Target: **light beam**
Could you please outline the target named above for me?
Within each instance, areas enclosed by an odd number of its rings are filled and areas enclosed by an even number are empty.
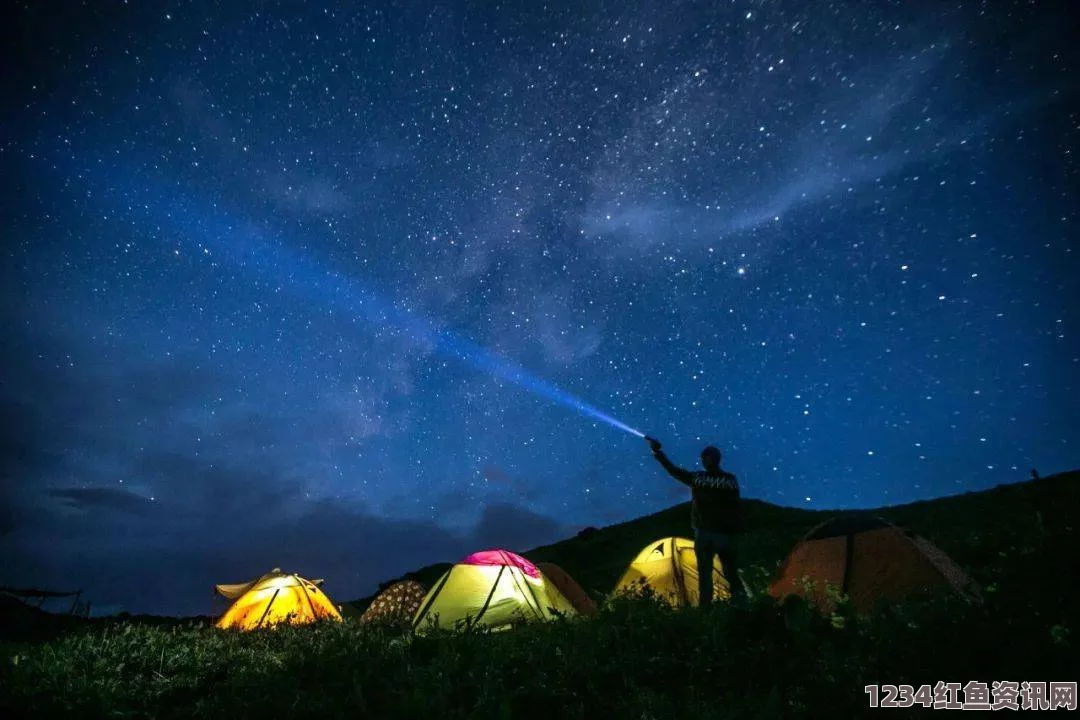
[[[292,286],[307,297],[329,304],[341,304],[345,311],[375,326],[391,325],[407,332],[415,341],[432,343],[437,351],[465,362],[479,370],[508,381],[527,391],[615,428],[642,438],[644,434],[558,387],[535,376],[522,367],[497,355],[450,329],[437,327],[434,323],[394,304],[357,278],[329,269],[278,240],[274,243],[254,223],[234,218],[216,208],[209,208],[158,182],[151,192],[151,181],[137,182],[132,174],[119,183],[112,177],[103,194],[117,197],[123,209],[132,212],[143,211],[155,229],[168,222],[181,236],[200,239],[198,255],[210,250],[212,258],[260,275],[277,286]]]

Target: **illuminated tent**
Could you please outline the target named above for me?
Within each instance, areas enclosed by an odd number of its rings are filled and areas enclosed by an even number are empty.
[[[699,603],[697,561],[692,540],[679,537],[668,537],[650,543],[634,558],[615,587],[615,594],[636,594],[647,588],[655,595],[676,607],[691,606],[696,607]],[[714,600],[730,600],[730,590],[719,558],[714,556],[713,573]]]
[[[343,621],[340,613],[332,602],[318,587],[324,580],[309,581],[295,574],[284,574],[277,567],[273,571],[249,583],[215,586],[218,594],[236,601],[216,623],[219,628],[236,628],[247,630],[270,626],[283,622],[294,624],[303,624],[325,619]]]
[[[852,514],[835,517],[811,529],[795,546],[783,563],[769,587],[769,594],[778,599],[794,594],[805,597],[811,604],[828,612],[835,607],[834,598],[830,598],[827,587],[831,586],[849,597],[856,611],[863,613],[870,611],[878,600],[896,600],[920,591],[944,587],[949,588],[969,600],[981,600],[981,592],[973,581],[945,553],[921,536],[896,526],[881,518],[865,514]]]
[[[503,549],[493,549],[473,553],[462,560],[461,564],[474,565],[486,565],[493,566],[510,565],[516,567],[529,577],[540,579],[540,572],[534,564],[518,554]]]
[[[582,615],[590,615],[596,613],[596,605],[594,601],[576,581],[560,567],[552,563],[539,562],[535,565],[547,581],[555,586],[570,602],[578,613]]]
[[[497,549],[476,552],[463,559],[462,564],[481,565],[514,565],[526,575],[535,579],[543,579],[549,583],[553,584],[580,614],[587,615],[596,611],[595,603],[572,577],[556,564],[542,562],[534,564],[518,554],[506,550]]]
[[[416,581],[408,580],[392,584],[380,593],[376,597],[360,617],[361,622],[399,623],[406,624],[410,623],[420,606],[426,593],[424,587]]]
[[[573,604],[527,560],[507,551],[487,551],[465,558],[472,561],[455,564],[446,572],[426,595],[413,621],[414,630],[421,633],[434,627],[452,629],[461,625],[480,626],[495,630],[505,630],[516,622],[543,621],[576,614]]]

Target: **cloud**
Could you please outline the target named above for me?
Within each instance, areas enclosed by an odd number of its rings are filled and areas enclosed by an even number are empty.
[[[551,543],[567,535],[570,528],[550,517],[533,512],[515,505],[502,503],[486,506],[472,534],[475,545],[523,551],[539,545]]]
[[[581,230],[588,236],[600,240],[609,256],[620,258],[634,258],[658,245],[671,236],[684,224],[678,204],[642,197],[628,202],[610,202],[589,208],[580,220]]]
[[[932,103],[940,68],[948,56],[948,43],[929,43],[919,53],[885,65],[869,66],[849,77],[846,83],[819,94],[818,100],[804,111],[802,128],[792,135],[789,143],[781,143],[781,161],[773,164],[781,170],[763,184],[767,189],[760,193],[748,193],[734,203],[734,211],[712,223],[711,234],[741,233],[782,218],[798,208],[819,202],[837,192],[878,180],[926,157],[939,139],[931,126],[925,131],[926,140],[919,142],[918,133],[914,134],[915,151],[911,151],[913,133],[902,125],[915,119],[920,111],[914,106]]]
[[[523,483],[520,479],[513,476],[497,466],[491,465],[486,465],[482,468],[481,473],[484,479],[499,486],[521,489]]]
[[[562,282],[535,295],[528,311],[532,336],[541,349],[548,365],[568,366],[595,355],[603,343],[602,325],[600,321],[575,308],[572,301],[574,294],[572,286]]]
[[[0,418],[6,431],[0,435],[0,500],[10,505],[15,495],[52,488],[85,487],[115,487],[119,480],[135,486],[162,481],[186,483],[185,475],[156,467],[164,456],[200,457],[205,466],[253,465],[303,485],[305,475],[315,483],[323,473],[319,465],[336,466],[366,444],[402,431],[408,420],[410,406],[396,401],[411,392],[413,366],[426,349],[413,347],[410,337],[354,338],[350,344],[340,341],[337,348],[351,351],[348,371],[280,380],[283,368],[265,360],[255,367],[245,356],[220,355],[209,362],[195,341],[163,352],[136,329],[120,328],[114,319],[98,320],[89,309],[79,330],[59,329],[51,321],[34,323],[41,331],[11,330],[11,351],[3,357],[4,382],[0,387]],[[107,344],[90,337],[104,323],[119,331]]]
[[[788,82],[800,81],[799,92],[811,99],[783,113],[770,112],[771,126],[759,121],[763,81],[750,72],[743,76],[689,72],[671,80],[666,88],[633,112],[635,118],[624,135],[607,144],[592,173],[592,193],[576,220],[583,232],[578,248],[597,267],[613,267],[623,274],[640,265],[641,254],[663,248],[738,247],[730,240],[787,220],[800,211],[828,201],[836,206],[828,212],[842,213],[860,200],[856,191],[897,176],[911,168],[974,147],[967,142],[1016,119],[1049,99],[1036,92],[1028,102],[998,102],[994,96],[973,96],[954,69],[962,51],[941,38],[928,42],[921,38],[907,52],[866,63],[843,74],[843,80],[794,74]],[[671,177],[694,177],[691,168],[702,166],[704,175],[726,178],[724,185],[698,187],[690,179],[672,189]],[[757,260],[773,251],[775,244],[756,236],[752,253]]]
[[[580,301],[583,289],[562,278],[553,282],[534,279],[545,275],[526,266],[517,273],[505,279],[503,296],[489,308],[485,322],[483,339],[487,350],[535,372],[561,369],[574,365],[595,355],[603,345],[605,322],[599,312]]]
[[[294,174],[275,174],[267,177],[263,182],[263,188],[271,198],[284,206],[307,213],[320,214],[340,213],[352,209],[352,202],[346,193],[340,189],[333,179],[324,175],[314,175],[298,176]]]
[[[160,451],[140,459],[135,472],[136,476],[152,480],[161,489],[156,496],[157,507],[163,512],[175,513],[191,525],[207,531],[221,524],[230,524],[246,515],[254,519],[287,514],[290,507],[304,497],[303,486],[295,482],[288,468],[272,463],[247,463],[238,458],[231,460],[225,457],[201,459],[187,453]],[[201,534],[190,538],[193,543],[201,542]]]
[[[246,128],[238,129],[229,122],[223,113],[224,106],[209,88],[199,80],[188,77],[179,77],[172,82],[170,90],[171,97],[181,116],[194,131],[201,142],[214,148],[214,152],[224,161],[235,166],[250,166],[256,161],[244,143],[236,140],[247,136]],[[247,172],[248,177],[259,178],[257,186],[265,196],[282,207],[301,212],[317,215],[342,212],[352,209],[354,203],[335,179],[325,174],[297,172],[282,173],[279,164],[266,163],[260,172]],[[383,152],[377,154],[378,162],[385,162],[393,156]]]
[[[147,512],[150,504],[150,499],[132,491],[109,488],[97,487],[95,488],[61,488],[49,490],[47,494],[51,498],[59,500],[68,506],[84,510],[104,509],[127,513],[142,514]]]
[[[57,422],[29,401],[9,394],[6,382],[0,385],[0,426],[3,430],[0,434],[0,492],[24,477],[34,475],[58,463],[60,459],[48,441],[52,433],[59,429]]]
[[[455,561],[480,548],[501,547],[521,551],[568,536],[572,530],[553,519],[507,503],[483,508],[479,522],[466,533],[454,533],[430,521],[381,518],[358,507],[322,501],[313,503],[290,499],[270,487],[253,485],[247,494],[235,483],[221,487],[232,492],[206,499],[207,505],[171,501],[141,502],[150,509],[142,513],[130,512],[135,495],[110,492],[56,492],[51,495],[65,503],[72,500],[105,515],[59,517],[54,509],[48,522],[25,526],[0,541],[7,560],[0,582],[62,588],[77,587],[96,605],[121,606],[129,611],[162,614],[212,614],[224,609],[212,595],[213,584],[249,580],[274,567],[327,580],[326,589],[339,603],[371,594],[382,582],[428,564]],[[212,489],[203,479],[198,495]]]
[[[365,596],[389,579],[431,563],[456,560],[477,549],[498,546],[521,550],[555,540],[570,533],[556,520],[504,501],[485,504],[482,496],[469,500],[473,523],[450,529],[433,520],[381,517],[356,500],[327,500],[309,492],[315,485],[282,455],[224,451],[230,447],[255,449],[260,442],[284,442],[273,417],[266,428],[255,426],[253,413],[245,424],[237,417],[217,429],[225,440],[198,454],[175,447],[134,455],[114,472],[93,457],[74,458],[61,452],[60,472],[20,476],[18,491],[6,496],[0,523],[1,583],[29,584],[49,588],[78,588],[97,606],[160,614],[203,614],[223,611],[211,592],[213,584],[251,579],[275,566],[327,580],[327,590],[340,602]],[[324,422],[311,424],[293,441],[306,442],[350,419],[332,416]],[[41,431],[32,431],[11,447],[42,445]],[[7,412],[34,417],[26,407],[6,404]],[[130,488],[116,487],[116,471],[132,479]],[[167,418],[175,410],[169,401],[158,406]],[[61,480],[74,472],[81,481],[77,486]],[[154,500],[140,485],[154,488]]]

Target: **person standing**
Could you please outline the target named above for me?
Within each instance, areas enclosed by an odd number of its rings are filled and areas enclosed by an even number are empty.
[[[713,597],[712,565],[714,556],[718,556],[733,599],[740,602],[745,600],[746,593],[738,573],[738,535],[742,532],[740,488],[737,477],[721,468],[722,452],[714,446],[708,446],[700,453],[704,471],[692,471],[684,469],[671,462],[662,449],[662,444],[656,439],[646,436],[654,457],[672,477],[691,488],[692,498],[691,524],[694,531],[699,587],[699,607],[710,608]]]

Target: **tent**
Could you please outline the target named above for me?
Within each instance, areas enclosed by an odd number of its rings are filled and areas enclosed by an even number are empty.
[[[781,566],[769,587],[769,594],[778,599],[794,594],[803,596],[813,605],[827,611],[833,610],[835,596],[830,598],[826,587],[831,586],[849,597],[857,612],[866,613],[879,599],[895,600],[922,590],[947,587],[970,600],[981,600],[981,592],[973,581],[945,553],[921,536],[873,515],[858,513],[834,517],[812,528],[795,546]]]
[[[277,568],[254,581],[247,583],[215,586],[218,594],[236,601],[216,623],[219,628],[236,628],[247,630],[274,625],[278,623],[304,624],[324,619],[342,621],[342,617],[333,603],[318,587],[324,580],[309,581],[295,574],[286,574]]]
[[[462,560],[461,564],[476,565],[486,565],[493,566],[510,565],[518,568],[526,575],[534,579],[540,579],[540,572],[534,564],[518,554],[503,549],[493,549],[473,553]]]
[[[595,612],[596,607],[595,603],[575,580],[561,568],[553,563],[539,562],[535,564],[515,553],[504,550],[486,550],[471,554],[462,561],[463,564],[482,565],[514,565],[526,575],[537,580],[541,579],[553,585],[574,607],[579,614],[587,615]]]
[[[426,593],[425,589],[419,582],[407,580],[392,584],[380,592],[360,617],[360,622],[410,623],[415,614],[420,607]]]
[[[426,595],[413,621],[413,628],[419,633],[437,626],[448,630],[462,624],[483,626],[495,630],[506,630],[515,622],[551,620],[559,616],[576,614],[573,604],[527,560],[507,551],[486,551],[465,558],[472,561],[455,564],[444,574]]]
[[[647,587],[656,595],[675,607],[697,606],[699,601],[697,561],[692,540],[679,537],[669,537],[654,541],[647,546],[634,558],[615,587],[615,594],[633,594]],[[723,576],[723,567],[718,557],[714,557],[713,566],[714,600],[730,600],[730,592],[727,580]]]
[[[539,562],[535,565],[548,582],[555,586],[574,607],[577,612],[582,615],[593,615],[596,611],[596,603],[574,579],[560,567],[552,563]]]

